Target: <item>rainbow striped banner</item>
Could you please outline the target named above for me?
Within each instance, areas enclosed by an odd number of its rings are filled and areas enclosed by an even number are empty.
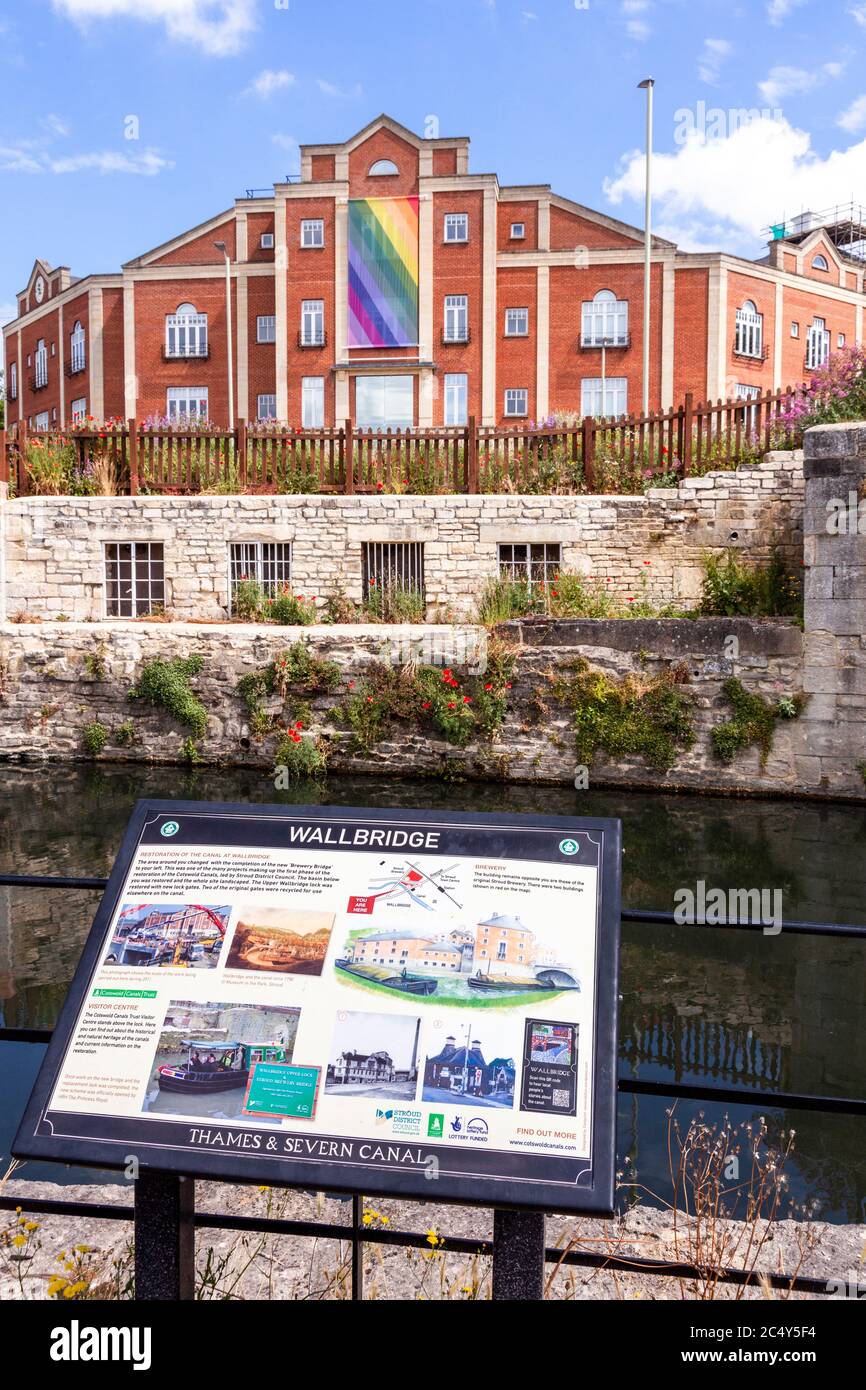
[[[417,197],[354,199],[349,202],[348,288],[348,346],[361,348],[386,348],[416,345],[418,341],[418,253],[419,201]]]

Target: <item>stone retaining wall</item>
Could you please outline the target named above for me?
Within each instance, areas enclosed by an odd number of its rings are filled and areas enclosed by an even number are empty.
[[[112,541],[158,541],[164,546],[167,610],[179,619],[226,617],[229,608],[229,543],[245,541],[290,542],[294,591],[323,600],[341,591],[356,603],[362,600],[362,544],[373,541],[423,541],[428,617],[471,618],[485,580],[497,574],[499,543],[560,543],[563,569],[610,579],[612,591],[691,606],[700,592],[703,552],[734,546],[763,561],[777,544],[794,567],[802,558],[803,469],[801,453],[772,453],[760,466],[690,478],[677,489],[653,489],[645,496],[355,496],[299,495],[83,497],[27,497],[0,504],[0,619],[25,613],[37,617],[100,620],[105,616],[104,543]]]
[[[202,760],[259,766],[270,777],[280,729],[258,738],[236,688],[242,676],[266,666],[295,641],[304,640],[314,654],[338,662],[343,683],[337,693],[312,697],[312,727],[304,735],[322,740],[332,770],[571,783],[577,767],[569,710],[550,698],[549,674],[563,674],[578,655],[619,679],[626,671],[649,677],[683,663],[694,708],[695,744],[680,755],[667,775],[651,769],[639,758],[613,760],[598,754],[589,773],[592,783],[782,794],[865,796],[852,748],[829,770],[813,750],[833,733],[809,703],[799,720],[778,720],[772,751],[763,770],[757,748],[745,749],[729,767],[714,757],[710,741],[711,728],[731,716],[721,687],[730,675],[772,703],[799,695],[803,687],[803,635],[796,625],[736,619],[638,620],[531,621],[502,625],[497,634],[516,647],[517,659],[506,717],[493,742],[459,748],[413,724],[395,724],[390,736],[369,752],[356,752],[340,709],[370,663],[405,654],[409,643],[447,666],[465,657],[468,636],[483,650],[484,632],[453,628],[313,627],[293,629],[240,625],[125,623],[94,625],[74,623],[6,624],[0,630],[5,716],[0,725],[0,759],[86,759],[82,738],[87,725],[98,720],[110,733],[102,757],[136,761],[179,762],[187,732],[161,710],[129,702],[128,692],[146,661],[199,654],[204,664],[191,686],[209,714],[207,732],[196,748]],[[283,701],[276,694],[266,701],[266,711],[282,724]],[[118,729],[131,720],[135,733],[131,745],[117,741]]]

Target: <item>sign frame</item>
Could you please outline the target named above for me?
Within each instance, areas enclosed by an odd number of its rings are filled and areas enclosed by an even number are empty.
[[[620,919],[621,823],[618,819],[337,806],[270,805],[143,799],[133,809],[67,996],[12,1146],[14,1157],[123,1171],[134,1157],[141,1169],[168,1172],[186,1178],[354,1193],[511,1209],[598,1215],[611,1215],[614,1204],[617,1091],[617,1037]],[[99,965],[144,828],[160,818],[183,825],[184,817],[328,822],[334,820],[444,828],[455,833],[549,831],[569,840],[582,830],[600,837],[596,904],[590,1165],[571,1186],[544,1178],[545,1155],[496,1153],[512,1160],[510,1173],[502,1176],[439,1169],[434,1179],[419,1167],[369,1167],[360,1162],[185,1147],[170,1147],[128,1136],[113,1137],[110,1129],[138,1122],[135,1116],[80,1115],[101,1122],[105,1132],[84,1137],[56,1133],[45,1113]],[[438,1156],[458,1151],[424,1137],[414,1145]],[[214,1122],[214,1128],[243,1126],[239,1120]],[[518,1108],[522,1078],[517,1072],[514,1104]],[[526,1164],[526,1173],[514,1171],[519,1158]],[[440,853],[460,853],[450,845]]]

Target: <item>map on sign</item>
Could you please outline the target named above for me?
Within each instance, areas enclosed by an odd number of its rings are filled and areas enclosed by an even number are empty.
[[[462,905],[456,895],[460,886],[459,865],[453,864],[447,867],[426,869],[421,863],[414,861],[390,862],[382,859],[380,866],[382,874],[368,879],[368,892],[364,895],[350,897],[348,911],[371,913],[378,908],[398,907],[402,909],[415,907],[430,912],[444,908],[459,911]]]

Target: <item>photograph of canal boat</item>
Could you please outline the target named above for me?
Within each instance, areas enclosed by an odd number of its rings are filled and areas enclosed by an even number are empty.
[[[103,964],[143,967],[166,967],[173,966],[212,970],[218,963],[231,911],[231,906],[175,903],[125,904],[121,908]]]
[[[513,1104],[516,1072],[513,1028],[486,1016],[479,1026],[474,1020],[450,1029],[436,1052],[426,1055],[421,1100],[441,1104],[465,1104],[486,1107],[512,1108]]]
[[[242,1118],[245,1091],[251,1068],[258,1062],[291,1062],[301,1010],[267,1005],[177,1000],[169,1003],[149,1073],[149,1081],[142,1107],[143,1112],[223,1119]]]
[[[290,974],[321,975],[334,923],[334,914],[320,911],[305,911],[259,907],[254,905],[241,905],[238,910],[238,918],[226,960],[227,967],[247,970],[279,972]]]
[[[325,1092],[335,1096],[414,1100],[417,1086],[420,1019],[416,1017],[355,1012],[340,1012],[337,1017],[326,1076]]]

